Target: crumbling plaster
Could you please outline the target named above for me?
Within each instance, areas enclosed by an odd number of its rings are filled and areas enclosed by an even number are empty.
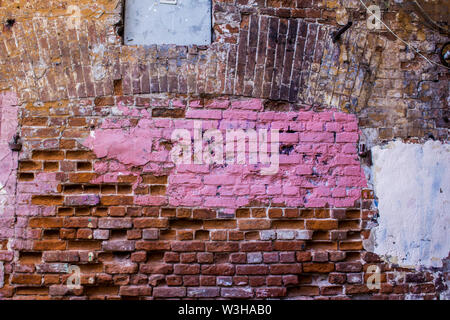
[[[442,267],[442,260],[448,257],[450,249],[450,241],[448,229],[450,225],[449,205],[450,193],[450,144],[430,140],[423,144],[405,143],[397,140],[382,146],[372,148],[373,163],[371,180],[374,186],[375,194],[378,198],[378,209],[379,213],[378,226],[372,229],[372,245],[365,245],[381,256],[390,257],[403,266],[418,267]]]

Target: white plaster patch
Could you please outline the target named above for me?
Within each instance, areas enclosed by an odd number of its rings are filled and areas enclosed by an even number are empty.
[[[450,247],[449,229],[450,225],[450,145],[434,141],[428,141],[424,144],[406,144],[396,140],[383,147],[377,146],[372,149],[373,159],[373,165],[372,170],[375,193],[378,198],[379,220],[379,225],[372,230],[375,242],[373,250],[379,255],[396,257],[400,265],[407,266],[427,266],[442,267],[442,259],[449,255]]]
[[[7,194],[5,186],[0,183],[0,217],[3,214],[5,207],[7,199]]]
[[[93,67],[93,75],[95,80],[98,81],[99,81],[105,78],[107,70],[100,64],[95,64]]]
[[[3,262],[0,262],[0,288],[3,288],[4,284],[4,269]]]

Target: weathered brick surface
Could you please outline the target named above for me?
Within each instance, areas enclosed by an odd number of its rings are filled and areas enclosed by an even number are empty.
[[[361,297],[378,299],[437,298],[445,286],[440,278],[428,271],[412,272],[388,264],[363,249],[362,241],[368,238],[376,208],[373,191],[367,188],[357,152],[358,142],[366,142],[360,130],[368,128],[375,131],[376,141],[401,138],[422,140],[430,135],[444,141],[448,136],[448,72],[431,65],[396,41],[387,31],[369,31],[366,26],[366,15],[357,1],[213,1],[214,42],[208,47],[155,46],[143,47],[123,46],[117,31],[121,13],[120,1],[94,1],[61,1],[6,2],[0,9],[4,24],[0,36],[0,90],[9,92],[0,96],[0,157],[6,154],[12,161],[12,168],[0,171],[0,184],[6,173],[9,188],[5,197],[0,191],[0,298],[5,299],[30,299],[211,298],[233,298],[250,299],[285,298],[345,299]],[[276,128],[280,130],[280,174],[264,179],[247,168],[195,167],[174,168],[168,157],[172,144],[169,137],[174,128],[191,127],[194,120],[202,120],[206,128]],[[447,38],[433,31],[423,32],[421,21],[410,19],[411,7],[392,3],[388,10],[383,6],[384,20],[405,39],[413,42],[432,60],[438,62],[437,49]],[[336,44],[330,39],[337,27],[336,10],[344,6],[355,23]],[[380,290],[366,287],[368,265],[378,265],[382,271]],[[18,157],[7,145],[15,130],[4,130],[16,120],[23,147]],[[67,287],[69,266],[80,266],[81,287],[73,289]],[[19,112],[19,117],[4,116],[13,108]],[[398,272],[407,273],[403,280]]]
[[[445,108],[448,91],[446,69],[429,63],[394,40],[386,29],[376,32],[367,29],[366,16],[358,1],[352,0],[340,4],[335,1],[278,1],[259,1],[252,5],[246,1],[213,1],[215,41],[209,47],[151,46],[147,48],[122,46],[114,23],[121,20],[121,0],[111,1],[99,1],[83,10],[82,4],[74,1],[74,9],[55,3],[27,5],[27,10],[8,4],[1,10],[5,16],[14,17],[14,24],[4,29],[0,49],[1,65],[4,75],[0,87],[4,89],[14,87],[22,101],[54,101],[78,98],[110,96],[115,89],[124,95],[163,92],[190,94],[232,94],[336,107],[359,114],[362,127],[379,128],[379,138],[383,139],[433,136],[442,140],[448,137],[448,113]],[[383,17],[394,31],[408,41],[412,41],[431,60],[438,62],[437,50],[447,40],[437,32],[423,32],[421,22],[410,18],[415,9],[413,5],[391,3],[388,8],[382,5]],[[336,45],[330,39],[337,26],[337,10],[343,8],[353,20],[353,26]],[[439,9],[439,2],[423,4],[439,19],[446,18]],[[45,19],[32,14],[36,11],[45,12],[41,16],[52,17],[48,24]],[[98,98],[98,104],[108,103],[104,98]],[[8,69],[9,63],[18,67]],[[61,15],[74,13],[73,17]],[[47,12],[50,7],[58,8]]]

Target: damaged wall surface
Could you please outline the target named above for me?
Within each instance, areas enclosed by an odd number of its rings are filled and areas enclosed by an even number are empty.
[[[14,233],[12,228],[14,220],[15,203],[16,181],[17,177],[16,174],[18,163],[18,156],[10,148],[9,144],[13,139],[17,132],[18,121],[17,116],[18,112],[16,95],[10,93],[0,94],[0,220],[1,224],[0,229],[0,239],[12,237]],[[5,243],[0,242],[0,250],[7,248]]]
[[[411,266],[442,267],[443,259],[448,257],[450,250],[450,234],[448,229],[450,225],[450,146],[437,141],[428,141],[424,144],[411,144],[395,141],[383,146],[378,146],[372,149],[374,162],[373,175],[374,191],[378,198],[379,226],[373,229],[375,243],[374,252],[381,255],[388,255],[392,257],[397,257],[399,264]]]
[[[428,14],[441,28],[431,25],[412,1],[375,1],[388,27],[371,28],[366,10],[359,0],[212,0],[212,42],[207,45],[126,45],[123,32],[123,0],[31,1],[14,0],[0,3],[0,197],[0,299],[215,299],[448,299],[449,295],[449,143],[449,73],[438,54],[448,40],[446,1],[419,1]],[[187,129],[190,134],[196,122],[202,122],[201,135],[214,128],[224,135],[231,129],[279,130],[279,170],[275,175],[260,176],[260,164],[175,165],[169,156],[176,144],[172,137],[174,129]],[[373,266],[379,270],[380,283],[373,288],[366,285]],[[79,268],[80,287],[68,286],[72,270]],[[12,151],[9,144],[17,132],[21,151]],[[350,20],[353,25],[337,39],[332,38]]]

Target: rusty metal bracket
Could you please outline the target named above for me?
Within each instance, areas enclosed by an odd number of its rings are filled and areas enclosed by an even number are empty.
[[[367,149],[365,144],[360,144],[359,146],[359,150],[358,155],[362,158],[364,158],[366,163],[368,166],[372,166],[372,158],[371,149]]]
[[[13,138],[9,144],[10,149],[13,151],[17,151],[17,152],[21,151],[22,147],[22,142],[20,137],[17,133]]]
[[[347,24],[337,31],[332,34],[332,38],[333,42],[334,43],[338,41],[343,33],[349,29],[352,25],[353,24],[352,21],[349,21]]]

